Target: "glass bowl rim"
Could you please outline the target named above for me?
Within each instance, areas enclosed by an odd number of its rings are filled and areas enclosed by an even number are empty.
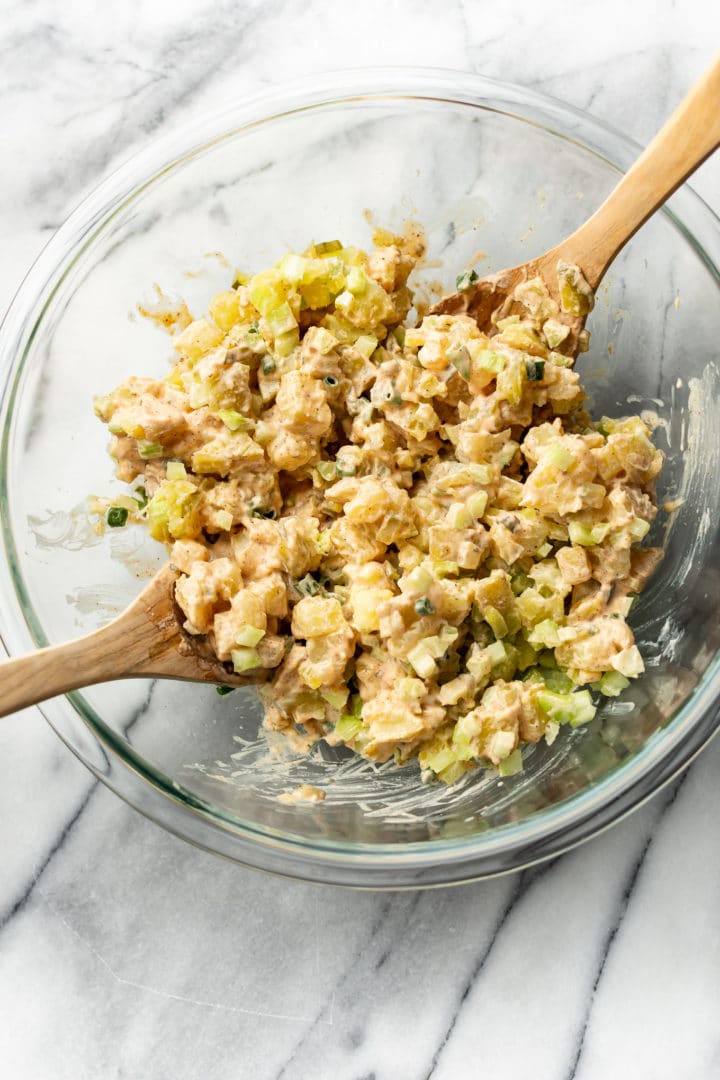
[[[586,789],[517,823],[509,823],[472,836],[377,844],[305,838],[291,832],[253,825],[199,798],[152,766],[112,730],[77,693],[67,697],[91,733],[123,767],[121,777],[101,771],[61,730],[62,701],[46,702],[39,708],[58,735],[95,775],[131,805],[181,837],[215,852],[217,848],[138,806],[136,780],[162,800],[201,817],[206,825],[230,834],[239,849],[230,856],[251,866],[332,883],[358,885],[357,871],[372,870],[385,887],[401,887],[409,874],[429,872],[429,885],[511,871],[554,856],[603,830],[649,798],[690,762],[716,731],[720,658],[717,654],[676,716],[630,757]],[[5,469],[14,403],[27,354],[54,294],[82,254],[126,205],[179,164],[242,132],[285,117],[356,101],[405,100],[474,106],[540,126],[554,137],[574,142],[619,173],[630,165],[642,147],[609,125],[548,95],[479,75],[438,68],[396,67],[344,70],[284,83],[199,116],[179,129],[151,139],[90,191],[44,247],[21,283],[0,326],[0,361],[6,361],[7,375],[1,390],[2,420],[0,511],[6,508]],[[663,210],[720,283],[720,219],[686,184]],[[46,642],[24,590],[8,513],[0,512],[7,565],[14,588],[14,598],[0,597],[3,625],[13,627],[0,633],[9,655]],[[718,251],[710,255],[683,221],[698,216]],[[519,855],[512,865],[498,867],[503,855]],[[276,865],[273,853],[289,866]],[[308,864],[315,864],[315,873],[307,875]]]

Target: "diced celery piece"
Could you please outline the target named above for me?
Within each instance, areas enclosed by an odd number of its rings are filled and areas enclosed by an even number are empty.
[[[440,635],[433,635],[426,638],[420,643],[424,651],[434,659],[438,659],[442,657],[447,649],[447,645],[441,641]]]
[[[568,694],[573,691],[575,685],[570,677],[560,670],[544,668],[542,677],[546,687],[549,691],[559,694]]]
[[[372,335],[363,335],[356,340],[354,346],[366,360],[369,360],[377,348],[378,342],[377,338]]]
[[[555,319],[549,318],[543,324],[542,331],[548,344],[552,350],[557,349],[567,337],[570,331],[570,327]]]
[[[490,484],[495,476],[495,472],[492,466],[484,464],[477,464],[474,463],[463,466],[463,469],[467,471],[468,476],[475,482],[482,484]]]
[[[238,675],[248,671],[253,670],[261,666],[260,658],[255,648],[245,647],[240,647],[231,651],[231,658],[234,670]]]
[[[537,652],[527,641],[522,638],[518,638],[515,643],[515,647],[517,651],[516,666],[520,671],[524,671],[534,665],[537,659]]]
[[[352,304],[354,297],[353,293],[350,290],[346,289],[337,296],[335,300],[335,307],[341,310],[348,307]]]
[[[499,610],[492,606],[488,606],[484,612],[484,618],[493,631],[497,639],[505,637],[508,633],[508,627],[505,619]]]
[[[536,647],[540,645],[550,648],[554,648],[561,644],[558,625],[554,620],[548,619],[544,619],[533,627],[528,636],[528,640],[530,644]]]
[[[636,516],[630,524],[629,528],[629,532],[634,541],[641,541],[646,536],[650,529],[650,523],[642,518]]]
[[[186,478],[187,474],[185,466],[182,462],[173,460],[174,461],[168,461],[166,467],[166,475],[169,480],[183,480]]]
[[[467,508],[472,520],[479,520],[483,515],[487,507],[488,500],[488,496],[486,492],[482,491],[475,494],[470,497],[467,502]]]
[[[574,456],[559,443],[551,443],[548,447],[543,455],[544,459],[556,467],[562,470],[568,470],[575,462]]]
[[[165,480],[160,485],[147,506],[147,517],[150,534],[154,539],[167,542],[171,537],[175,539],[194,536],[201,530],[197,514],[197,506],[201,496],[199,490],[188,480],[169,481]]]
[[[153,441],[143,440],[138,440],[137,446],[139,455],[142,460],[152,460],[163,457],[164,453],[164,449],[161,443]]]
[[[532,587],[532,580],[521,570],[513,572],[511,579],[511,587],[515,596],[518,596],[527,589]]]
[[[338,710],[344,707],[347,701],[349,694],[348,688],[339,690],[321,691],[322,698],[333,708]]]
[[[360,716],[349,714],[342,714],[335,725],[334,732],[342,741],[347,742],[352,740],[362,729],[362,720]]]
[[[432,574],[425,568],[421,566],[417,566],[408,574],[403,585],[406,591],[416,591],[423,594],[427,592],[433,582]]]
[[[240,646],[252,648],[258,644],[265,635],[265,631],[253,626],[248,625],[242,627],[238,632],[235,639],[237,645]]]
[[[286,281],[293,285],[297,286],[302,282],[308,266],[308,259],[295,253],[290,252],[281,258],[277,265],[277,270]]]
[[[266,317],[269,325],[274,337],[278,337],[288,332],[296,330],[297,326],[297,321],[288,302],[284,302],[278,307],[271,311]]]
[[[416,672],[422,678],[429,678],[438,672],[438,667],[433,658],[425,647],[425,642],[421,641],[408,652],[407,657],[408,661]]]
[[[463,529],[469,527],[473,521],[473,516],[470,511],[469,506],[466,506],[461,503],[453,503],[449,508],[446,515],[446,522],[449,527],[455,529]]]
[[[335,462],[329,461],[320,461],[316,467],[318,472],[323,479],[327,481],[333,481],[337,479],[338,475],[338,470]]]
[[[367,274],[359,267],[355,266],[349,270],[347,277],[347,289],[355,296],[364,294],[367,289],[369,282]]]
[[[589,722],[594,718],[596,711],[590,692],[586,690],[565,694],[554,693],[548,690],[544,690],[537,693],[537,703],[549,719],[560,724],[567,723],[573,728]]]
[[[518,747],[506,758],[498,764],[498,770],[499,774],[504,777],[514,775],[523,771],[523,761],[521,749]]]
[[[507,650],[502,641],[495,641],[486,647],[484,651],[490,659],[493,666],[494,667],[506,660],[508,655]]]
[[[278,357],[283,358],[289,356],[299,344],[299,334],[297,328],[278,335],[275,339],[274,349]],[[263,364],[263,369],[265,372],[265,364]]]
[[[437,775],[444,774],[446,770],[450,768],[458,762],[456,752],[452,747],[442,743],[438,744],[436,739],[430,745],[421,749],[418,756],[421,768],[430,770]]]
[[[591,526],[590,526],[577,521],[568,523],[568,528],[569,538],[572,544],[587,547],[591,547],[601,543],[605,538],[610,528],[609,523],[601,523]]]
[[[552,545],[546,542],[537,549],[537,555],[543,558],[547,557],[552,551]]]
[[[441,579],[450,576],[457,575],[459,572],[459,567],[457,562],[445,560],[441,560],[433,564],[435,575],[438,579]]]
[[[444,647],[442,652],[444,652],[448,645],[454,642],[459,637],[459,632],[456,627],[449,625],[443,625],[439,633],[439,638]]]
[[[544,735],[546,744],[549,746],[553,744],[559,734],[560,726],[557,722],[549,721],[546,726]]]
[[[264,317],[268,318],[270,314],[282,305],[287,300],[288,287],[276,270],[267,270],[253,276],[248,284],[250,299],[253,305]]]
[[[484,349],[478,352],[475,357],[475,364],[483,370],[495,373],[499,373],[505,368],[506,362],[506,358],[503,354]]]
[[[232,431],[245,431],[250,425],[250,421],[236,410],[230,409],[223,409],[218,411],[217,415],[228,428]]]
[[[610,697],[618,697],[629,684],[629,679],[617,671],[610,671],[603,674],[597,685],[598,690],[605,696]]]
[[[406,677],[399,680],[397,686],[397,691],[399,696],[407,700],[416,700],[422,698],[426,693],[426,688],[422,680],[413,678]]]

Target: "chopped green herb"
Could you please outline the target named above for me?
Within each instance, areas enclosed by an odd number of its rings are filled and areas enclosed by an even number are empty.
[[[121,527],[125,525],[128,519],[128,510],[123,507],[111,507],[107,513],[107,524],[111,527]]]
[[[434,614],[435,608],[431,601],[426,597],[421,597],[415,601],[414,609],[417,614],[421,616]]]
[[[528,359],[526,362],[526,367],[527,379],[532,382],[542,380],[544,376],[545,362],[541,360],[532,360]]]
[[[224,685],[217,685],[216,690],[217,694],[221,696],[225,696],[233,691],[237,688],[235,687]]]
[[[470,270],[458,275],[456,279],[456,288],[461,291],[466,290],[478,281],[479,279],[478,275],[475,270]]]
[[[264,374],[268,375],[273,373],[276,369],[276,361],[270,356],[263,358],[261,366]]]
[[[295,582],[295,588],[302,596],[315,596],[324,591],[321,585],[309,574]]]
[[[138,503],[139,509],[144,509],[148,502],[148,497],[146,489],[143,485],[133,490],[132,496]]]

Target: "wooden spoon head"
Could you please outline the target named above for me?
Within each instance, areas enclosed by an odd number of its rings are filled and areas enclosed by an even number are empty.
[[[510,315],[527,315],[526,309],[514,300],[512,294],[519,285],[537,278],[541,279],[558,305],[560,313],[558,319],[569,327],[570,333],[557,351],[569,356],[575,356],[579,350],[580,333],[584,329],[587,313],[579,316],[566,312],[561,305],[558,277],[558,267],[565,254],[556,248],[534,260],[481,278],[464,290],[447,295],[431,308],[431,314],[466,314],[473,318],[483,332],[490,334],[495,331],[497,321]]]
[[[117,627],[121,625],[132,659],[126,673],[131,676],[170,678],[227,685],[236,687],[264,682],[264,674],[251,673],[241,676],[234,673],[231,665],[219,661],[213,652],[206,637],[189,634],[184,628],[185,617],[175,601],[175,587],[180,571],[171,563],[167,563],[154,577],[137,598],[116,622]]]

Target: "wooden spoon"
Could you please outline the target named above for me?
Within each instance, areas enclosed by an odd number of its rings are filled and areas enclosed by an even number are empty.
[[[558,263],[578,266],[592,293],[596,290],[609,265],[631,237],[683,182],[720,144],[720,60],[719,56],[696,84],[602,205],[584,224],[558,245],[536,259],[477,280],[461,291],[445,297],[431,309],[436,314],[470,314],[483,330],[490,330],[497,318],[514,313],[513,290],[523,282],[539,277],[559,304]],[[570,333],[558,350],[574,356],[578,348],[578,338],[592,304],[591,294],[585,310],[576,315],[562,310],[560,318],[570,327]]]
[[[559,262],[577,265],[593,292],[613,259],[636,230],[720,144],[720,61],[719,57],[681,104],[642,155],[595,214],[565,241],[533,261],[481,279],[461,292],[446,297],[433,309],[437,313],[470,313],[482,327],[490,326],[492,317],[500,309],[512,310],[511,292],[519,283],[540,276],[554,298],[559,299],[557,268]],[[240,686],[259,680],[263,675],[238,677],[201,648],[182,628],[183,617],[173,600],[177,569],[168,563],[123,614],[100,630],[67,644],[42,649],[32,654],[0,662],[0,716],[68,691],[110,680],[134,677],[172,678]],[[587,312],[575,316],[564,314],[572,331],[562,346],[567,355],[575,351]]]
[[[174,601],[174,587],[179,573],[169,562],[159,571],[131,605],[118,617],[101,629],[69,643],[48,647],[27,655],[0,662],[0,716],[58,695],[86,686],[122,678],[171,678],[239,686],[258,681],[251,676],[237,676],[210,654],[204,656],[196,641],[181,628],[184,617]]]

